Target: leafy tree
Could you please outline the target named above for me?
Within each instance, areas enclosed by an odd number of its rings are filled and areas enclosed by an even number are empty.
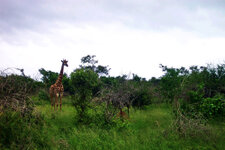
[[[148,81],[155,86],[158,86],[160,82],[160,79],[155,78],[157,77],[153,77]]]
[[[99,81],[97,73],[96,73],[90,69],[86,69],[82,68],[83,69],[78,69],[74,72],[71,73],[71,84],[73,88],[75,94],[73,98],[73,103],[77,111],[79,118],[78,117],[78,122],[87,122],[89,117],[87,112],[88,110],[91,106],[91,101],[95,92],[96,87],[100,86],[99,85]]]
[[[100,76],[108,75],[110,69],[108,69],[108,66],[97,65],[99,66],[96,67],[96,71],[95,72]]]
[[[100,78],[101,82],[105,88],[116,87],[118,83],[117,79],[114,77],[109,77],[101,76]]]
[[[144,106],[150,105],[152,102],[152,95],[150,90],[149,87],[148,87],[144,85],[141,86],[138,87],[138,89],[137,87],[133,94],[133,99],[132,106],[136,107],[137,108],[144,108]]]
[[[63,76],[62,82],[64,89],[65,92],[67,92],[71,93],[72,92],[72,88],[70,84],[70,78],[69,77],[65,72]]]
[[[80,65],[80,68],[90,69],[97,73],[100,76],[108,75],[110,68],[107,67],[109,66],[96,65],[98,64],[98,60],[95,60],[95,57],[97,56],[93,55],[89,55],[82,57],[81,60],[82,65]]]
[[[140,82],[142,78],[135,74],[131,74],[133,75],[133,79],[131,80],[138,82]]]
[[[183,76],[183,72],[180,71],[180,69],[173,68],[169,68],[166,66],[160,65],[162,66],[160,66],[165,73],[165,74],[161,79],[160,83],[161,89],[161,91],[165,98],[167,98],[171,103],[174,100],[175,96],[179,95],[180,93],[180,88],[183,78],[186,75],[184,74]]]
[[[177,104],[179,103],[179,106],[181,106],[182,111],[187,112],[190,114],[202,113],[206,116],[217,115],[221,115],[223,114],[220,108],[223,108],[223,100],[225,99],[216,97],[218,95],[224,95],[225,79],[225,64],[215,66],[209,65],[207,67],[201,66],[202,67],[195,66],[191,66],[188,70],[183,67],[179,68],[180,69],[174,68],[169,68],[166,66],[161,65],[161,67],[166,74],[162,77],[161,76],[160,87],[161,91],[164,96],[172,101]]]
[[[50,71],[46,71],[44,68],[40,68],[42,69],[39,69],[39,71],[42,76],[42,78],[41,79],[46,86],[46,87],[50,87],[53,83],[54,84],[58,77],[58,73]]]

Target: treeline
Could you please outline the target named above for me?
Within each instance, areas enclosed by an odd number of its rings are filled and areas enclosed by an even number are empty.
[[[225,89],[225,64],[212,65],[204,66],[192,66],[188,68],[183,67],[179,68],[168,67],[160,64],[160,67],[165,74],[159,78],[152,77],[149,81],[135,74],[134,73],[130,79],[125,75],[114,77],[108,76],[110,69],[106,66],[97,65],[98,63],[94,56],[87,55],[81,59],[81,65],[71,73],[71,75],[64,74],[63,81],[64,89],[69,95],[73,95],[77,92],[76,89],[87,81],[91,75],[90,71],[92,71],[95,76],[97,80],[96,85],[93,85],[92,94],[93,97],[98,97],[102,91],[119,89],[123,86],[126,85],[129,90],[133,89],[131,99],[132,106],[141,108],[152,103],[166,102],[170,103],[179,102],[183,111],[191,113],[191,112],[195,113],[198,112],[203,114],[208,117],[219,116],[223,116],[225,107],[224,101]],[[42,74],[42,81],[47,88],[57,80],[58,73],[47,71],[43,68],[38,71]],[[83,72],[83,76],[79,78],[75,78],[75,76],[80,73],[80,76]],[[92,88],[91,85],[84,85],[84,88]],[[90,72],[85,74],[86,70]],[[87,79],[83,82],[82,79]]]
[[[133,103],[134,106],[142,107],[142,106],[150,104],[153,97],[152,96],[154,87],[159,83],[159,79],[154,78],[148,81],[144,78],[142,78],[135,74],[132,75],[132,79],[129,79],[127,75],[125,75],[114,77],[108,76],[110,68],[107,66],[98,65],[98,61],[96,60],[94,55],[87,55],[81,59],[81,65],[73,71],[70,75],[64,74],[62,81],[64,87],[64,91],[66,95],[76,95],[78,89],[83,86],[85,90],[86,89],[92,89],[91,92],[93,97],[99,97],[102,92],[108,90],[112,90],[119,89],[125,85],[134,88],[136,93],[136,98]],[[44,70],[46,69],[42,68],[38,70],[42,76],[41,81],[42,79],[42,87],[46,87],[46,96],[41,96],[44,95],[42,89],[39,94],[41,100],[44,98],[49,99],[48,94],[48,89],[51,85],[55,83],[59,74],[55,72]],[[88,83],[92,84],[91,83],[96,81],[95,85],[88,85]]]
[[[64,74],[62,82],[64,87],[65,95],[74,96],[80,95],[82,91],[90,89],[89,94],[90,99],[104,99],[103,97],[111,92],[111,95],[125,95],[131,93],[123,100],[113,100],[123,106],[117,106],[120,110],[124,107],[131,107],[142,108],[152,103],[158,103],[165,102],[173,104],[178,103],[183,112],[194,113],[198,112],[207,117],[224,116],[225,104],[224,105],[225,85],[225,64],[202,66],[192,66],[188,68],[183,67],[179,68],[168,67],[160,64],[160,67],[164,73],[161,77],[157,78],[154,77],[148,80],[133,73],[131,78],[125,75],[114,77],[109,76],[110,67],[106,66],[98,65],[98,61],[94,55],[88,55],[81,58],[81,64],[70,75]],[[29,77],[22,75],[21,76],[12,74],[12,75],[1,74],[1,82],[2,90],[1,97],[6,97],[7,92],[5,92],[7,88],[11,89],[9,93],[15,93],[16,89],[20,88],[19,85],[26,85],[26,93],[32,94],[37,93],[40,100],[50,100],[48,91],[50,86],[55,83],[59,74],[56,72],[48,71],[43,68],[39,69],[41,76],[41,82],[34,80]]]
[[[111,124],[119,111],[121,116],[119,117],[124,117],[124,114],[129,117],[129,111],[131,107],[139,108],[143,108],[148,105],[152,103],[155,88],[157,83],[157,79],[154,79],[154,83],[150,79],[149,81],[134,74],[133,75],[132,79],[128,79],[127,75],[112,77],[108,76],[110,69],[108,66],[97,65],[99,61],[95,60],[95,56],[86,55],[88,56],[81,58],[81,65],[72,72],[69,76],[64,74],[62,82],[64,87],[65,94],[70,95],[74,106],[77,110],[78,116],[77,118],[78,122],[83,123],[89,124],[91,121],[96,122],[96,120],[104,120],[99,124]],[[52,83],[54,84],[58,76],[56,72],[47,71],[43,68],[39,70],[42,75],[42,81],[44,86],[46,90],[40,90],[38,96],[39,94],[39,99],[44,99],[49,100],[48,89]],[[92,110],[96,110],[98,108],[104,111],[96,112],[102,114],[88,114],[88,112]],[[98,119],[94,116],[103,117]],[[127,111],[125,114],[124,110],[125,108]]]
[[[200,115],[206,118],[212,118],[219,117],[224,118],[225,114],[225,64],[202,66],[192,66],[189,68],[176,68],[159,65],[164,73],[159,79],[154,77],[148,80],[133,73],[131,78],[125,75],[114,77],[109,76],[110,67],[106,66],[98,65],[98,62],[94,56],[88,55],[81,59],[81,65],[73,71],[70,75],[64,74],[62,82],[64,87],[65,95],[69,96],[76,111],[76,117],[77,124],[95,125],[99,127],[114,127],[112,126],[122,127],[126,126],[126,120],[129,116],[130,108],[139,109],[145,109],[145,107],[153,103],[167,103],[173,106],[174,113],[177,119],[179,132],[184,131],[184,120],[190,124],[189,118],[196,118]],[[58,73],[46,70],[42,68],[38,70],[42,76],[41,82],[30,78],[24,75],[8,75],[1,72],[0,79],[0,148],[24,149],[29,146],[34,149],[43,147],[46,142],[44,135],[41,131],[44,122],[43,116],[33,111],[36,102],[31,99],[31,95],[37,95],[40,101],[45,100],[50,103],[49,94],[48,92],[50,85],[54,84],[58,77]],[[196,126],[191,126],[191,128],[196,128]]]
[[[214,66],[212,65],[197,67],[199,66],[192,66],[188,69],[183,67],[179,68],[169,68],[166,66],[160,65],[165,74],[161,77],[160,82],[160,89],[161,93],[166,100],[171,103],[179,103],[182,111],[192,114],[191,113],[195,114],[196,112],[201,113],[206,117],[225,116],[225,98],[224,100],[225,92],[225,64],[224,64]]]

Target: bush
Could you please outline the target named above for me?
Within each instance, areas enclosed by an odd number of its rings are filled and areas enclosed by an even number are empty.
[[[77,111],[78,117],[78,122],[83,122],[87,123],[89,119],[89,116],[87,112],[88,110],[91,106],[91,102],[92,98],[96,91],[95,90],[99,85],[98,74],[93,71],[89,69],[79,69],[75,72],[71,73],[71,84],[74,90],[75,95],[73,97],[73,104],[75,107]]]
[[[137,90],[134,95],[134,100],[132,104],[134,107],[142,108],[147,105],[151,104],[152,96],[148,88],[140,87],[142,88],[137,89]]]
[[[45,135],[41,133],[44,122],[43,117],[38,114],[32,115],[32,117],[30,116],[24,116],[19,112],[14,111],[7,109],[0,116],[0,145],[0,149],[27,149],[44,148],[46,145],[46,136],[43,136]]]
[[[35,89],[34,84],[35,82],[31,79],[27,77],[15,75],[6,75],[4,76],[0,76],[0,149],[36,149],[39,147],[43,147],[46,145],[45,138],[41,133],[43,124],[43,117],[40,116],[40,114],[34,114],[33,110],[34,106],[32,99],[28,95],[32,93]]]
[[[21,112],[23,115],[27,114],[31,114],[33,110],[33,101],[29,98],[28,94],[29,94],[34,90],[33,85],[33,80],[29,78],[21,76],[16,75],[12,75],[6,76],[8,75],[4,76],[0,76],[0,104],[3,108],[3,110],[6,109],[10,109],[12,110]]]
[[[206,125],[207,120],[200,114],[195,114],[194,117],[192,113],[191,115],[180,112],[179,109],[176,112],[176,117],[173,123],[172,124],[172,130],[177,132],[180,136],[186,137],[188,136],[193,138],[194,137],[203,137],[207,139],[211,138],[212,136],[212,132],[210,127]]]
[[[219,95],[217,96],[212,97],[214,98],[207,98],[203,99],[201,106],[200,104],[200,109],[203,114],[208,117],[221,116],[225,116],[225,98]]]
[[[124,116],[119,116],[118,109],[117,109],[113,106],[112,105],[108,106],[104,103],[100,103],[93,107],[96,109],[92,109],[90,112],[89,125],[93,127],[108,129],[112,128],[120,130],[121,129],[127,128],[129,126],[129,122],[128,118],[124,118]]]
[[[38,99],[41,100],[50,100],[49,94],[46,90],[42,89],[41,89],[38,94]]]

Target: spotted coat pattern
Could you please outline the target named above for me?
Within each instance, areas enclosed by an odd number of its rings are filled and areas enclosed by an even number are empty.
[[[51,85],[49,90],[51,101],[52,109],[54,105],[54,110],[57,109],[58,109],[58,99],[60,99],[60,109],[61,111],[62,103],[62,98],[64,90],[62,82],[64,67],[65,66],[69,67],[68,66],[67,62],[69,61],[63,60],[62,61],[62,65],[58,79],[56,80],[55,84]]]

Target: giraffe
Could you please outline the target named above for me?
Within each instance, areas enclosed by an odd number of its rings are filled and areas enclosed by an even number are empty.
[[[54,104],[54,109],[55,111],[55,105],[57,106],[56,110],[57,108],[58,110],[58,98],[60,98],[60,109],[61,111],[62,103],[62,98],[64,90],[62,83],[63,74],[64,68],[64,66],[68,67],[67,60],[61,60],[62,64],[61,68],[60,73],[57,80],[56,80],[55,84],[51,85],[49,90],[51,101],[51,103],[52,109]],[[55,97],[55,101],[54,99]]]

